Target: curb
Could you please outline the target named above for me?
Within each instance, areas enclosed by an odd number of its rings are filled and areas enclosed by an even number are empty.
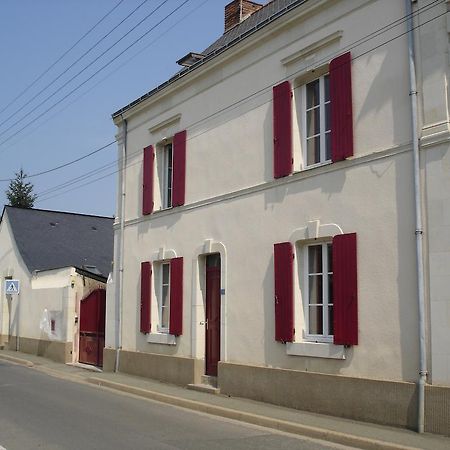
[[[318,428],[244,412],[200,402],[181,398],[139,388],[94,377],[90,377],[84,381],[98,386],[112,389],[135,395],[149,399],[217,416],[235,420],[276,430],[300,435],[344,445],[356,447],[367,450],[420,450],[416,447],[411,447],[368,438],[364,438],[335,431]]]
[[[4,355],[0,354],[0,359],[2,359],[16,364],[21,365],[28,367],[34,367],[34,363],[30,361],[23,359],[15,357],[10,356],[8,355]]]

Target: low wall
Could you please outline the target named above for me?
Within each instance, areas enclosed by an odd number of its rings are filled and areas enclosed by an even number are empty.
[[[120,351],[119,366],[119,372],[160,380],[165,382],[184,386],[191,383],[198,383],[201,377],[203,368],[203,362],[193,358],[161,355],[149,353],[126,351]],[[109,349],[105,349],[104,354],[104,370],[113,370],[114,366],[113,359],[115,356],[115,350]]]
[[[427,385],[425,389],[425,431],[433,433],[444,434],[450,437],[450,387],[445,386]]]
[[[219,371],[218,382],[222,394],[246,398],[301,410],[375,423],[412,429],[417,429],[417,398],[416,385],[412,383],[366,379],[291,370],[261,367],[219,362]],[[426,389],[425,431],[446,435],[450,435],[450,388],[428,385]]]
[[[10,340],[8,344],[8,349],[13,350],[18,350],[21,352],[45,357],[54,361],[63,363],[72,362],[72,350],[73,346],[72,342],[62,342],[28,338],[20,337],[19,340],[18,347],[17,345],[15,336],[11,336]]]
[[[116,350],[114,349],[108,348],[104,348],[103,351],[103,365],[102,370],[105,372],[114,372],[115,370]]]
[[[4,345],[8,343],[8,336],[6,335],[0,335],[0,346]]]

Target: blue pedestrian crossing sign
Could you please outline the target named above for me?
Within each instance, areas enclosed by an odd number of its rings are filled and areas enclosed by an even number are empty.
[[[9,295],[12,294],[19,294],[20,290],[20,281],[18,280],[14,280],[10,279],[12,280],[5,280],[5,294]]]

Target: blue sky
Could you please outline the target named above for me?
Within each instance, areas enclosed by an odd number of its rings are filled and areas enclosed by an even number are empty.
[[[223,33],[224,9],[229,0],[190,0],[170,17],[157,25],[164,18],[182,4],[186,0],[148,0],[127,20],[81,59],[83,54],[145,0],[1,0],[2,12],[0,16],[0,53],[1,57],[0,92],[0,180],[11,178],[22,167],[27,174],[32,175],[60,165],[91,152],[113,141],[116,130],[111,119],[111,114],[167,79],[181,68],[175,62],[190,51],[200,52]],[[63,169],[29,179],[34,185],[34,192],[39,195],[34,207],[112,216],[115,212],[116,178],[116,144]],[[116,9],[41,78],[18,98],[17,97],[116,5]],[[97,61],[93,61],[162,3],[158,10]],[[94,74],[145,33],[155,26],[146,36],[96,75]],[[0,181],[0,203],[7,203],[5,192],[9,183]],[[72,77],[93,63],[71,81]]]

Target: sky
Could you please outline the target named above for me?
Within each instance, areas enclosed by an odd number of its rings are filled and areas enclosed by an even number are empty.
[[[225,5],[231,0],[1,0],[0,26],[0,201],[2,205],[7,203],[6,192],[10,180],[21,168],[27,173],[37,195],[36,208],[110,216],[115,215],[117,168],[117,146],[114,142],[116,130],[110,115],[165,81],[181,68],[175,62],[191,51],[199,53],[223,34]],[[93,152],[94,154],[64,168],[40,175],[35,175],[65,164]]]

